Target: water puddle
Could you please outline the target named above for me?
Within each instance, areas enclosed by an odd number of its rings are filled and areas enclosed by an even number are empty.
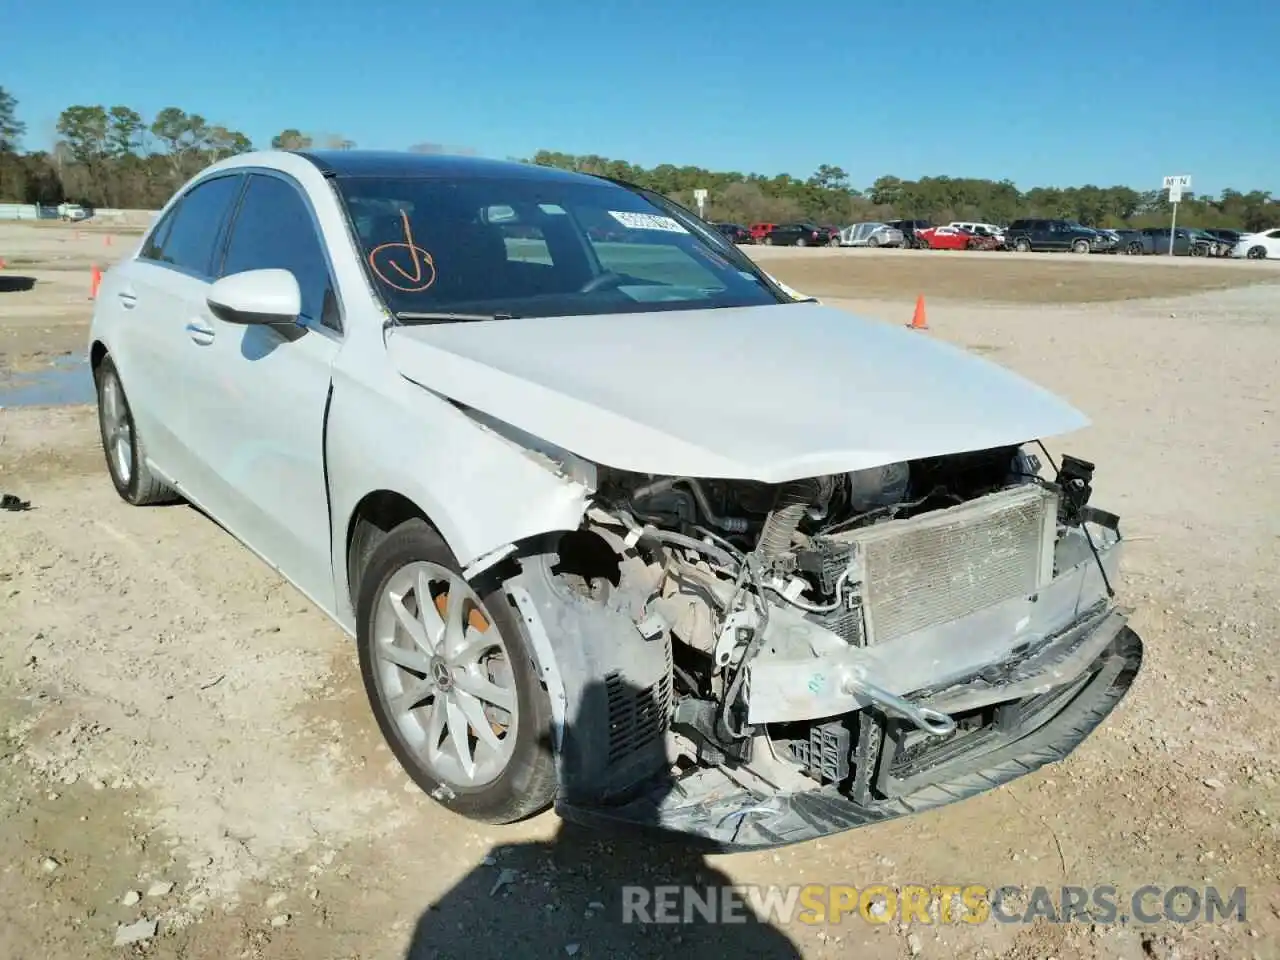
[[[56,358],[47,369],[31,371],[0,371],[0,408],[9,407],[53,406],[95,403],[96,393],[87,357],[69,354]]]

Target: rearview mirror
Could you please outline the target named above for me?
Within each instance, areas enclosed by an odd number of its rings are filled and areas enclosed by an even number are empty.
[[[237,324],[295,324],[301,311],[301,297],[299,285],[293,274],[285,269],[260,269],[246,271],[226,276],[216,281],[209,290],[207,304],[214,315],[225,322]]]

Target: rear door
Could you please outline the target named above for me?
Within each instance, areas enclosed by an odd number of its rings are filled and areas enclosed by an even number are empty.
[[[110,345],[140,434],[146,438],[148,459],[185,494],[198,501],[198,491],[206,486],[195,450],[201,445],[199,435],[206,427],[199,398],[190,387],[209,360],[204,332],[212,320],[205,299],[212,278],[213,262],[231,210],[244,182],[241,173],[211,176],[194,184],[167,211],[143,244],[115,292],[120,308],[130,314],[130,321],[119,324],[117,342]]]
[[[291,271],[300,286],[302,309],[296,327],[242,326],[214,319],[214,361],[204,370],[199,391],[211,428],[202,434],[201,460],[217,478],[210,508],[224,524],[325,609],[333,609],[333,592],[324,455],[324,424],[332,367],[342,341],[342,312],[331,264],[312,207],[301,186],[281,173],[254,170],[230,226],[220,277],[251,270],[277,268]]]

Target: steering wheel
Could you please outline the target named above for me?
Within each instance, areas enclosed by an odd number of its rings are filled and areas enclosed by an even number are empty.
[[[617,288],[627,281],[625,277],[613,271],[605,271],[588,281],[580,287],[578,292],[584,294]]]

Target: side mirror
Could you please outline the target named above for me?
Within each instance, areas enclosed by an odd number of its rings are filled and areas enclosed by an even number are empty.
[[[226,276],[216,281],[209,290],[207,304],[214,315],[225,322],[244,325],[257,324],[267,325],[296,324],[301,310],[300,288],[293,274],[285,269],[260,269],[246,271]]]

